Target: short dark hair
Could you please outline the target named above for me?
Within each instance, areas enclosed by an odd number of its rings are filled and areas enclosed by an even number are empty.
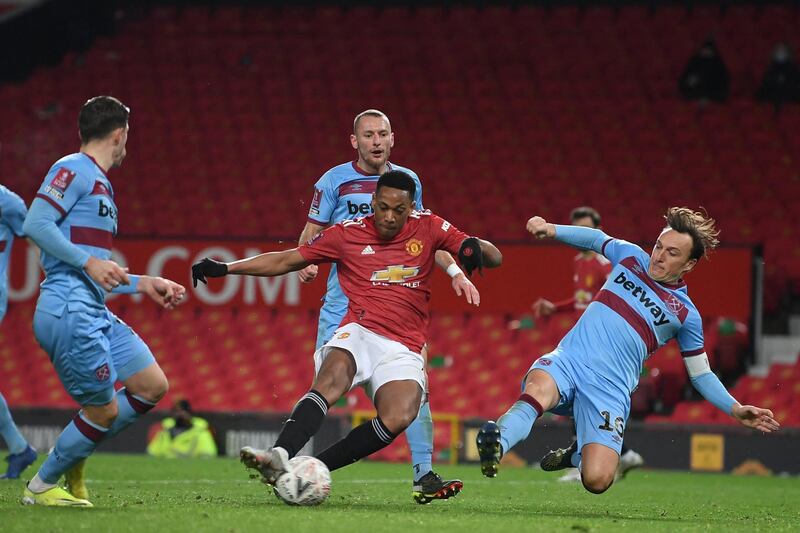
[[[376,196],[382,187],[389,187],[402,190],[407,191],[412,202],[415,200],[416,189],[416,185],[412,177],[406,172],[399,170],[392,170],[386,172],[379,177],[376,188]]]
[[[353,134],[357,136],[357,128],[360,121],[363,117],[368,116],[383,118],[389,126],[390,131],[391,129],[391,124],[387,115],[381,111],[376,109],[368,109],[358,114],[354,119],[353,126]]]
[[[594,208],[587,206],[584,206],[573,209],[570,214],[570,219],[573,223],[577,220],[583,218],[589,217],[592,221],[595,228],[599,227],[601,223],[601,217],[599,213]]]
[[[715,220],[705,212],[697,212],[685,207],[670,207],[664,216],[668,227],[680,233],[688,234],[692,237],[693,244],[689,259],[698,259],[709,254],[719,243],[718,236],[720,232],[715,226]]]
[[[98,96],[88,100],[81,109],[78,119],[79,134],[82,143],[86,144],[92,140],[103,139],[116,129],[127,127],[130,109],[119,100],[110,96]]]

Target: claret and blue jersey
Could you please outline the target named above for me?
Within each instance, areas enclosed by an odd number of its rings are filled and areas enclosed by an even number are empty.
[[[366,173],[357,166],[355,162],[348,162],[332,168],[322,175],[314,187],[314,194],[308,216],[309,221],[317,225],[326,226],[346,220],[362,217],[372,213],[371,204],[372,196],[375,191],[379,175]],[[346,313],[348,301],[341,289],[335,263],[331,268],[327,283],[327,289],[320,315],[317,342],[317,348],[328,341]],[[406,172],[414,179],[416,186],[415,202],[417,211],[425,210],[422,204],[422,187],[418,177],[414,172],[401,166],[388,163],[387,170],[400,170]]]
[[[690,357],[704,353],[702,321],[698,311],[688,296],[686,285],[682,282],[673,285],[661,284],[648,275],[650,256],[639,247],[625,241],[611,238],[599,230],[569,226],[556,226],[556,239],[577,246],[598,251],[611,261],[613,269],[603,287],[576,324],[561,341],[555,352],[566,352],[613,382],[623,384],[630,393],[636,388],[643,363],[659,347],[676,338],[683,356]]]
[[[76,247],[70,249],[66,262],[42,249],[41,262],[46,274],[38,307],[57,316],[61,314],[67,302],[81,302],[91,307],[100,308],[105,306],[105,291],[81,269],[90,256],[105,260],[110,259],[113,239],[117,232],[118,221],[112,186],[105,173],[90,156],[83,153],[75,153],[62,158],[52,166],[36,195],[37,199],[44,201],[53,209],[52,216],[61,235]]]
[[[7,310],[7,270],[14,238],[23,236],[23,224],[27,211],[24,201],[16,194],[0,184],[0,320],[1,322]]]

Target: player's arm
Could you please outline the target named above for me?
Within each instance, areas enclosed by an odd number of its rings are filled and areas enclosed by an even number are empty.
[[[496,268],[502,265],[502,254],[498,248],[492,243],[486,240],[478,239],[482,253],[483,265],[488,268]]]
[[[301,245],[311,240],[319,234],[326,226],[308,220],[299,238],[298,245]],[[310,264],[297,272],[301,282],[307,283],[313,281],[318,274],[318,265]]]
[[[435,254],[435,262],[451,279],[451,285],[457,296],[461,296],[463,293],[468,303],[478,306],[480,303],[480,294],[474,284],[470,281],[459,267],[451,254],[444,250],[437,250]]]
[[[96,282],[108,292],[121,285],[130,285],[130,280],[126,270],[113,261],[100,259],[92,256],[86,251],[67,240],[57,227],[57,223],[66,213],[61,206],[57,207],[40,197],[36,197],[33,201],[23,224],[22,230],[41,250],[79,270],[83,270]]]
[[[598,253],[603,253],[603,245],[612,238],[600,230],[581,226],[563,225],[558,225],[549,223],[543,218],[538,216],[534,216],[526,223],[526,229],[537,238],[544,239],[554,239],[582,250],[593,250]]]
[[[185,287],[171,280],[165,278],[143,275],[128,274],[129,284],[114,287],[110,292],[117,294],[134,294],[138,293],[145,294],[162,307],[166,309],[172,309],[181,303],[185,295],[186,291]]]
[[[574,297],[557,302],[553,302],[544,298],[537,299],[531,306],[534,312],[534,317],[538,318],[544,316],[548,316],[557,313],[567,312],[574,310],[576,299]]]
[[[197,282],[207,283],[206,277],[221,277],[232,274],[268,277],[277,276],[301,269],[310,264],[296,248],[290,250],[264,253],[244,259],[228,263],[219,262],[209,258],[205,258],[192,266],[192,273],[193,285],[197,287]]]
[[[769,410],[747,405],[743,406],[730,395],[718,378],[711,370],[708,359],[704,349],[704,344],[702,320],[697,312],[693,309],[686,317],[682,326],[677,334],[677,339],[686,368],[693,386],[704,398],[726,414],[733,417],[743,425],[754,428],[766,433],[778,430],[780,425],[773,417],[773,413]]]
[[[732,397],[718,378],[711,370],[706,353],[705,352],[683,358],[693,386],[704,398],[726,414],[733,417],[743,425],[757,429],[765,433],[770,433],[779,429],[780,423],[773,418],[773,414],[770,410],[748,405],[742,405]]]
[[[22,198],[12,191],[6,189],[4,193],[0,193],[0,217],[5,224],[10,227],[15,236],[24,237],[23,225],[27,212],[26,206]]]
[[[471,275],[474,270],[478,270],[482,274],[482,267],[493,268],[499,267],[502,263],[502,253],[491,242],[475,237],[467,237],[462,233],[460,234],[465,236],[461,242],[458,252],[458,257],[461,264],[466,270],[468,275]]]
[[[613,266],[626,257],[645,257],[649,255],[639,247],[629,242],[611,237],[599,229],[569,225],[559,225],[548,223],[542,217],[536,216],[528,220],[526,229],[537,238],[544,239],[554,239],[574,247],[580,250],[591,250],[606,257]]]

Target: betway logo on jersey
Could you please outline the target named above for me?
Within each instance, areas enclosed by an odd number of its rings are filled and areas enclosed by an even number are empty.
[[[651,298],[647,291],[641,286],[628,279],[623,271],[617,276],[613,281],[627,291],[631,293],[633,297],[638,299],[650,312],[654,318],[652,322],[655,327],[669,323],[669,321],[664,310],[657,304],[658,298]]]
[[[352,215],[362,214],[363,215],[367,215],[373,212],[371,205],[368,203],[355,203],[348,200],[347,205],[348,213]]]
[[[405,282],[405,280],[417,276],[419,272],[419,267],[406,267],[403,265],[391,265],[386,269],[372,272],[371,280],[374,285],[400,284],[409,287],[415,287],[419,286],[419,281],[411,282]]]
[[[109,217],[116,222],[117,219],[117,211],[114,207],[110,205],[106,205],[102,200],[99,201],[98,216],[101,217]]]

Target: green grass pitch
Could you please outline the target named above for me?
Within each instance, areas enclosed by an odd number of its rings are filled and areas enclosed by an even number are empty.
[[[314,533],[376,531],[442,531],[502,533],[514,531],[674,531],[697,530],[719,531],[800,530],[800,479],[739,477],[724,475],[637,471],[602,495],[589,494],[578,484],[557,483],[558,473],[545,473],[534,469],[502,468],[498,479],[484,479],[476,466],[438,466],[443,475],[464,479],[465,489],[457,498],[421,506],[412,501],[409,466],[362,462],[334,473],[331,498],[316,509],[291,507],[279,502],[263,484],[249,479],[243,467],[235,460],[160,460],[134,455],[99,454],[91,458],[86,471],[95,509],[61,509],[22,506],[19,502],[24,481],[0,481],[0,532],[86,531],[188,531],[192,532],[307,531]],[[30,477],[35,471],[32,467],[22,475]]]

